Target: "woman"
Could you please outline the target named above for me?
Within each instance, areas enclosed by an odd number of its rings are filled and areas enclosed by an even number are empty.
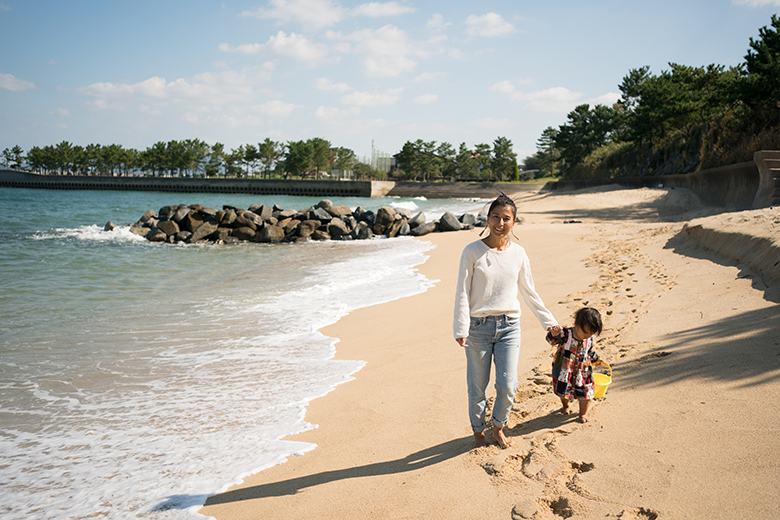
[[[512,444],[504,432],[512,406],[517,385],[517,368],[521,338],[519,319],[521,313],[518,291],[544,328],[555,333],[559,328],[557,322],[535,290],[528,258],[524,249],[509,238],[516,220],[515,202],[504,194],[491,203],[488,214],[489,236],[467,245],[461,256],[455,304],[453,329],[456,342],[465,349],[467,360],[467,375],[470,422],[474,433],[475,447],[485,446],[486,412],[486,390],[489,382],[491,363],[495,364],[496,379],[495,386],[497,394],[491,418],[494,438],[503,449]]]

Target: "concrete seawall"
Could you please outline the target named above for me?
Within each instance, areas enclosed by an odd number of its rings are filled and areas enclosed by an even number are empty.
[[[775,186],[780,187],[780,176],[774,162],[780,162],[780,152],[772,151],[760,151],[755,153],[754,160],[687,174],[583,180],[561,181],[550,185],[550,189],[561,190],[580,189],[610,184],[618,184],[629,188],[656,187],[660,184],[666,187],[680,187],[689,189],[695,193],[704,204],[741,210],[768,207],[776,202]]]
[[[10,170],[0,170],[0,187],[70,190],[106,190],[149,191],[191,193],[240,193],[270,195],[283,195],[329,197],[377,197],[386,195],[392,188],[395,183],[378,181],[332,181],[298,180],[228,179],[210,178],[131,176],[124,177],[65,175],[46,175]]]
[[[337,181],[234,179],[171,177],[130,176],[124,177],[65,175],[47,175],[11,170],[0,170],[0,187],[70,190],[116,190],[197,193],[235,193],[329,197],[379,197],[384,196],[442,198],[468,198],[493,199],[501,192],[511,195],[523,191],[539,191],[542,185],[526,185],[499,183],[396,182],[390,181]]]

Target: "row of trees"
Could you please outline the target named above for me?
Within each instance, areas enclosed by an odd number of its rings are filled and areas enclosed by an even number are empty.
[[[622,98],[612,107],[581,105],[568,114],[566,123],[557,128],[548,127],[537,141],[537,153],[525,160],[525,168],[575,178],[599,175],[633,175],[687,172],[751,159],[754,151],[766,146],[777,148],[780,129],[780,19],[773,14],[770,27],[761,27],[757,41],[751,38],[744,63],[728,69],[720,65],[694,67],[670,63],[668,69],[655,76],[647,66],[630,70],[619,86]]]
[[[26,168],[32,171],[80,174],[85,175],[123,175],[144,173],[153,175],[190,176],[197,175],[235,177],[261,176],[266,177],[318,177],[327,172],[353,172],[366,178],[381,175],[366,165],[359,165],[353,150],[341,147],[333,148],[328,140],[320,138],[283,143],[267,139],[257,144],[242,144],[236,149],[226,151],[224,144],[218,142],[212,145],[197,139],[178,141],[158,142],[145,150],[127,149],[115,144],[104,146],[93,144],[84,147],[64,141],[56,145],[31,148],[26,154],[19,145],[2,151],[2,161],[4,166],[17,169]]]
[[[228,152],[222,143],[209,144],[197,139],[178,141],[158,142],[145,150],[127,149],[115,144],[104,146],[93,144],[83,147],[64,141],[57,145],[32,148],[25,154],[21,147],[6,148],[2,153],[3,165],[13,168],[26,168],[32,171],[87,175],[117,175],[144,174],[178,176],[204,175],[210,177],[222,176],[231,177],[319,178],[324,174],[351,172],[351,176],[358,179],[384,178],[387,174],[357,160],[354,150],[342,147],[332,147],[330,141],[320,138],[282,143],[267,138],[258,144],[244,144]],[[505,137],[498,137],[492,144],[479,144],[472,150],[462,143],[457,151],[450,143],[418,140],[405,143],[401,151],[394,156],[398,166],[392,173],[398,178],[416,180],[454,179],[463,180],[506,181],[517,180],[519,175],[516,157],[511,141]]]
[[[478,144],[471,150],[462,142],[457,150],[449,143],[423,140],[407,141],[395,156],[397,167],[402,178],[425,181],[437,179],[443,179],[497,181],[515,181],[519,179],[519,169],[511,140],[505,137],[497,137],[493,143],[492,149],[489,144]]]

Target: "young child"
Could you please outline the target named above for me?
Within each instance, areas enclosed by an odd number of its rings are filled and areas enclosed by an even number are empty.
[[[562,405],[561,414],[570,414],[569,405],[571,398],[576,398],[579,402],[579,421],[583,423],[588,422],[587,412],[594,395],[594,383],[592,375],[591,363],[597,365],[602,365],[598,355],[592,348],[593,344],[592,336],[602,333],[602,322],[600,314],[596,309],[586,307],[579,310],[575,315],[574,326],[570,328],[552,327],[547,336],[547,341],[552,345],[557,347],[552,366],[553,391],[561,399]]]

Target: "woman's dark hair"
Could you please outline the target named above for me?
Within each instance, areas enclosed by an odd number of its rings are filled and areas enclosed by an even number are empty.
[[[491,204],[488,211],[488,216],[493,212],[495,208],[500,207],[507,206],[511,208],[514,217],[516,218],[517,214],[517,210],[515,202],[509,197],[501,192],[501,195],[494,200]]]
[[[603,328],[601,316],[598,310],[588,307],[584,307],[577,311],[575,315],[575,325],[579,326],[579,328],[586,332],[596,335],[600,335]]]

